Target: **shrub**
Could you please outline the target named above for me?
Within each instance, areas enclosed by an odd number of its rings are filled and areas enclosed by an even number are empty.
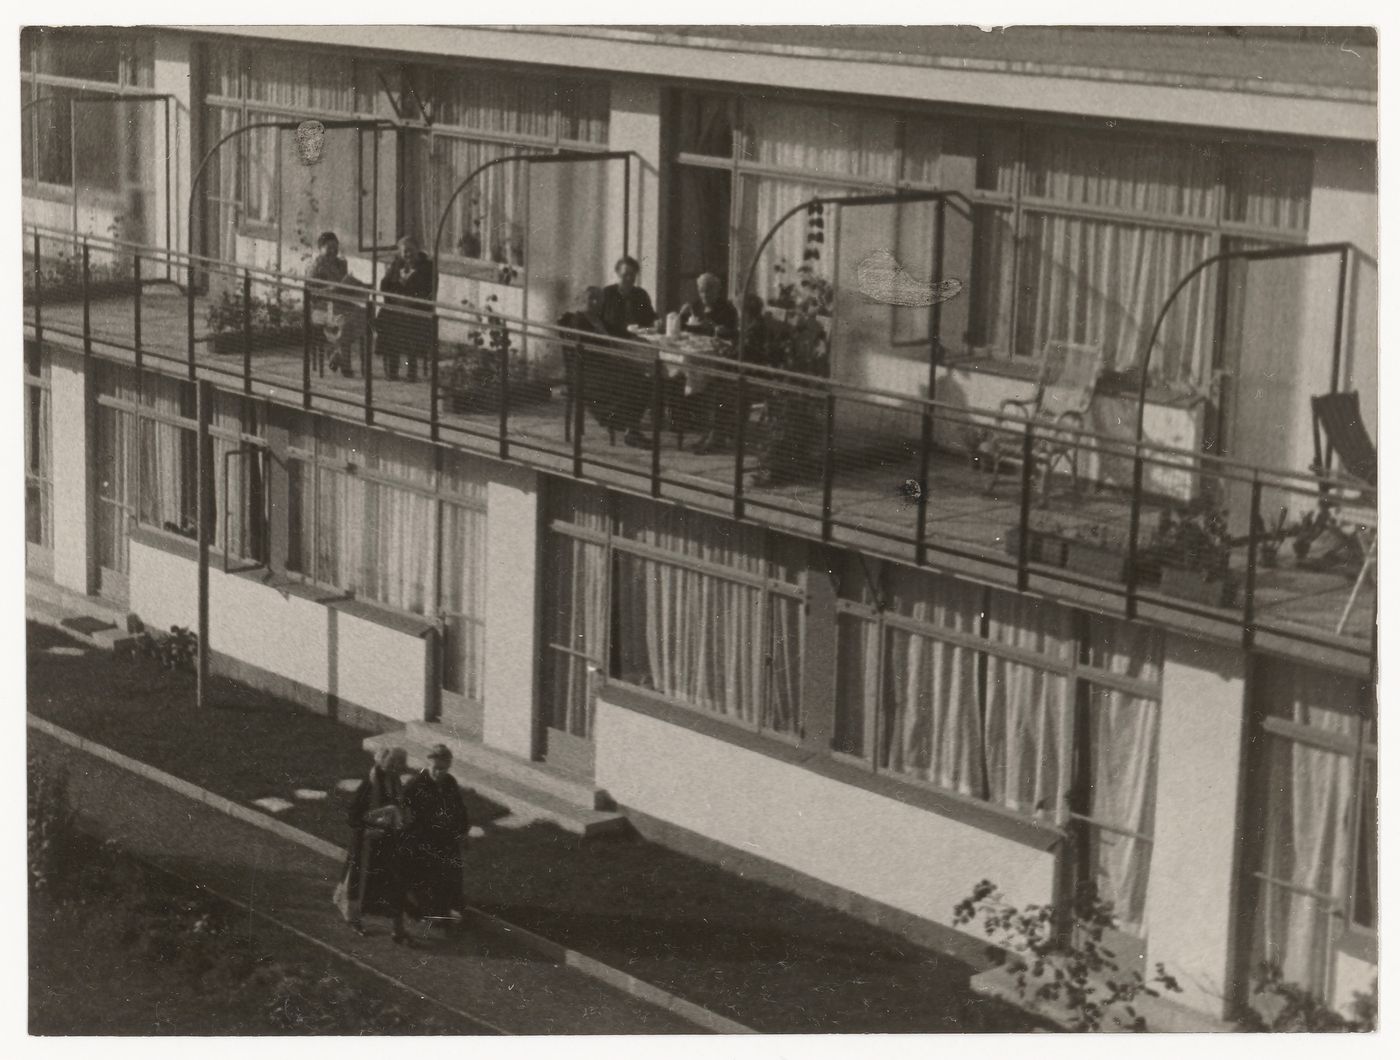
[[[193,672],[196,665],[198,646],[198,636],[187,628],[176,625],[171,627],[169,634],[158,634],[144,629],[135,639],[133,658],[143,657],[155,662],[166,672],[182,671]]]
[[[1322,1000],[1298,984],[1284,979],[1281,969],[1276,964],[1266,963],[1258,969],[1251,1003],[1242,1015],[1241,1024],[1246,1030],[1257,1031],[1306,1032],[1375,1032],[1379,989],[1374,979],[1368,991],[1355,993],[1350,1007],[1353,1015],[1349,1017],[1333,1009]]]
[[[72,870],[76,835],[75,813],[69,802],[67,772],[31,749],[27,758],[28,806],[28,877],[31,891],[36,894],[52,892]]]
[[[1133,1031],[1147,1031],[1146,1021],[1133,1004],[1139,996],[1158,997],[1160,988],[1179,993],[1180,987],[1159,962],[1150,982],[1136,971],[1124,971],[1117,963],[1116,954],[1104,944],[1104,931],[1117,926],[1111,903],[1100,899],[1093,886],[1082,888],[1071,911],[1073,927],[1065,930],[1065,912],[1052,905],[1027,905],[1024,910],[1009,905],[991,881],[984,880],[954,909],[954,923],[960,926],[979,920],[986,936],[992,940],[991,952],[1012,970],[1021,1001],[1061,1006],[1069,1012],[1069,1029],[1080,1032],[1103,1030],[1105,1025]]]

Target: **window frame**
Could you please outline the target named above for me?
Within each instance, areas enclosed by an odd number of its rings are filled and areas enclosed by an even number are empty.
[[[600,688],[614,684],[631,692],[794,747],[803,745],[808,716],[802,701],[802,675],[805,668],[805,631],[809,593],[800,575],[798,582],[738,570],[625,537],[617,532],[619,494],[610,489],[604,492],[607,530],[598,530],[555,517],[546,521],[546,532],[602,549],[602,561],[607,572],[604,611],[607,617],[601,640],[603,659],[595,659],[573,646],[561,644],[546,636],[544,650],[561,654],[593,666]],[[617,614],[614,608],[619,570],[617,558],[624,555],[652,563],[661,563],[758,592],[760,636],[765,642],[761,701],[752,705],[755,721],[751,723],[628,681],[613,672],[613,651]],[[763,725],[773,701],[773,634],[772,607],[775,599],[799,604],[798,693],[796,732],[788,733]],[[774,562],[774,532],[763,529],[763,560],[770,573]],[[573,483],[551,484],[551,488],[567,490]]]
[[[360,74],[364,69],[380,76],[389,68],[398,72],[397,86],[401,98],[409,93],[408,85],[428,89],[430,111],[433,81],[464,70],[490,72],[484,65],[401,61],[388,63],[377,57],[350,56],[351,81],[355,88],[355,104],[349,111],[294,107],[252,98],[250,45],[211,39],[204,42],[207,49],[238,49],[239,96],[233,97],[206,90],[202,96],[201,118],[207,130],[215,124],[212,118],[219,108],[238,111],[240,124],[248,123],[250,113],[278,118],[325,118],[391,121],[397,130],[412,132],[424,138],[423,148],[428,172],[417,175],[429,194],[436,222],[452,189],[441,187],[437,174],[438,140],[495,145],[552,154],[577,151],[607,153],[609,142],[582,141],[563,136],[560,100],[568,83],[583,81],[610,86],[606,79],[543,74],[522,75],[549,84],[554,104],[550,119],[550,137],[506,133],[465,125],[394,119],[362,109]],[[241,138],[237,146],[242,200],[229,203],[237,212],[236,231],[254,238],[283,238],[284,222],[280,200],[275,218],[247,219],[246,197],[253,146]],[[500,280],[501,263],[484,258],[470,258],[456,252],[456,243],[448,239],[436,267],[449,274]],[[367,218],[362,195],[355,222],[357,251],[365,254],[390,248],[374,246],[378,233],[366,233]],[[364,136],[357,137],[358,181],[366,169]],[[403,183],[403,146],[396,141],[396,165]],[[513,286],[523,286],[526,263],[511,266],[518,271]],[[280,189],[282,153],[277,151],[275,182]],[[340,56],[338,52],[316,49],[317,54]],[[207,202],[226,202],[206,193]]]
[[[444,570],[445,511],[449,505],[488,518],[488,501],[453,489],[450,475],[439,456],[441,446],[428,447],[433,452],[431,482],[409,480],[354,461],[333,458],[323,453],[322,422],[344,427],[340,421],[325,416],[301,414],[300,433],[302,440],[310,440],[311,445],[288,443],[285,454],[286,465],[298,464],[310,495],[302,498],[302,514],[310,508],[310,527],[303,524],[300,531],[312,542],[310,558],[303,557],[302,566],[310,566],[310,570],[285,569],[287,580],[332,593],[347,596],[388,612],[415,620],[435,622],[441,635],[448,613],[457,617],[477,635],[486,628],[486,615],[444,611]],[[427,500],[433,505],[431,582],[422,614],[380,600],[322,577],[319,555],[321,476],[327,474],[349,475],[381,488],[398,490]],[[448,694],[461,696],[470,706],[481,707],[482,698],[448,690]],[[363,551],[357,562],[363,568]],[[477,659],[478,669],[485,659]]]
[[[1011,299],[1005,326],[1009,347],[973,344],[970,336],[983,330],[976,284],[970,293],[969,340],[947,345],[969,361],[988,360],[1011,366],[1040,364],[1044,350],[1019,349],[1019,317],[1030,309],[1021,276],[1028,215],[1053,216],[1206,234],[1208,256],[1219,254],[1226,239],[1257,239],[1285,245],[1306,244],[1309,230],[1262,227],[1225,219],[1231,161],[1242,151],[1259,148],[1288,151],[1306,159],[1309,170],[1308,199],[1312,197],[1314,155],[1310,149],[1247,137],[1213,137],[1192,131],[1132,127],[1123,134],[1138,143],[1181,143],[1212,146],[1215,154],[1215,200],[1210,220],[1088,206],[1027,195],[1029,137],[1101,132],[1101,127],[1074,121],[1036,121],[1010,115],[991,120],[1014,139],[1012,191],[977,188],[960,189],[974,205],[1010,211]],[[978,118],[955,107],[930,110],[849,102],[797,94],[775,95],[773,103],[853,106],[877,118],[895,121],[896,181],[886,182],[863,177],[764,165],[746,157],[744,106],[770,102],[767,98],[755,101],[740,92],[719,92],[689,85],[680,87],[670,112],[680,137],[687,102],[707,96],[728,101],[732,143],[729,157],[686,151],[680,142],[671,158],[679,169],[694,168],[727,171],[731,178],[729,213],[729,285],[732,291],[748,262],[739,260],[742,218],[742,177],[798,180],[853,192],[937,191],[942,189],[942,150],[934,182],[909,179],[907,131],[914,120],[974,123]],[[985,239],[973,231],[971,253],[975,258]],[[1212,334],[1218,329],[1218,319],[1205,329]]]
[[[27,105],[42,97],[44,88],[82,92],[95,90],[120,96],[142,96],[151,93],[151,86],[142,83],[145,74],[153,75],[153,53],[147,57],[141,54],[142,47],[151,45],[151,39],[132,32],[103,29],[103,33],[113,36],[118,47],[117,80],[113,81],[40,72],[41,50],[45,47],[43,27],[30,27],[23,32],[32,35],[25,45],[27,64],[20,67],[21,89]],[[64,181],[43,180],[40,176],[40,144],[38,108],[31,107],[21,125],[22,150],[30,163],[30,175],[22,177],[22,191],[27,196],[70,202],[76,199],[77,187],[74,181],[73,128],[69,128],[68,163]],[[120,190],[96,189],[118,201]],[[78,31],[76,27],[64,31],[70,33]],[[152,63],[143,66],[148,57]]]

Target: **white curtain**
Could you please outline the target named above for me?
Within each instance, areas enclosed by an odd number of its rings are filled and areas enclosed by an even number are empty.
[[[457,256],[521,266],[525,263],[526,234],[525,230],[528,168],[525,163],[505,163],[486,170],[454,201],[443,237],[443,251]],[[488,161],[512,155],[540,151],[504,144],[438,135],[433,141],[434,178],[440,209],[465,178]]]
[[[221,550],[226,547],[230,555],[258,559],[264,494],[262,450],[233,438],[212,434],[215,522],[213,533],[215,547]],[[229,432],[257,433],[257,423],[245,425],[241,398],[216,392],[211,425]]]
[[[1091,826],[1091,867],[1100,897],[1112,903],[1121,929],[1137,935],[1143,928],[1152,844],[1112,829],[1123,829],[1150,837],[1154,829],[1157,752],[1160,706],[1158,701],[1090,683],[1088,744],[1092,750],[1088,815],[1093,822],[1110,828]],[[1148,627],[1095,617],[1090,619],[1089,665],[1123,676],[1154,684],[1160,682],[1162,646],[1160,632]]]
[[[1256,912],[1252,965],[1267,962],[1279,965],[1285,978],[1318,993],[1325,987],[1331,952],[1332,912],[1344,909],[1348,888],[1348,813],[1354,797],[1354,756],[1266,731],[1263,776],[1264,831],[1260,858],[1261,886]],[[1272,660],[1259,668],[1258,692],[1266,712],[1341,739],[1345,745],[1358,739],[1360,691],[1356,682],[1312,668]]]
[[[127,538],[130,515],[135,508],[138,452],[136,417],[130,412],[99,405],[97,409],[97,438],[100,457],[98,493],[99,524],[98,535],[99,562],[102,567],[117,572],[125,572],[127,568]]]
[[[702,709],[757,725],[764,700],[767,646],[762,635],[763,590],[663,561],[619,552],[616,557],[616,613],[620,676]],[[722,521],[693,512],[624,497],[618,504],[618,536],[637,540],[669,552],[755,575],[765,573],[764,534],[751,527],[730,527]],[[790,627],[785,633],[789,653],[792,639]],[[774,712],[790,709],[791,698]]]
[[[1065,797],[1070,777],[1072,690],[1067,676],[991,654],[987,658],[985,701],[985,745],[988,798],[1002,806],[1058,823],[1062,821],[1066,810]],[[1071,611],[1043,601],[1007,593],[992,592],[989,613],[989,640],[1064,662],[1071,662],[1076,645]]]
[[[443,452],[442,485],[444,496],[459,498],[468,503],[457,504],[445,499],[441,507],[442,558],[441,569],[441,607],[443,614],[443,687],[476,702],[482,701],[485,640],[485,613],[487,520],[486,516],[487,480],[477,459],[457,452]]]
[[[1022,287],[1025,294],[1020,327],[1021,352],[1038,353],[1051,341],[1099,346],[1105,350],[1105,366],[1123,371],[1137,364],[1156,315],[1181,277],[1211,253],[1208,233],[1086,219],[1061,215],[1027,213],[1023,246]],[[1202,383],[1209,375],[1215,285],[1201,276],[1177,298],[1159,334],[1151,361],[1153,376],[1174,383]]]
[[[788,210],[815,197],[842,194],[843,189],[801,181],[745,174],[739,181],[740,221],[735,240],[734,276],[731,282],[736,297],[759,242]],[[752,290],[765,299],[775,297],[780,285],[798,282],[797,270],[804,264],[804,253],[808,248],[808,213],[800,210],[779,228],[765,249],[753,273]],[[823,214],[823,231],[826,242],[820,245],[821,257],[809,262],[816,277],[831,279],[831,264],[835,259],[836,228],[833,211],[828,207]]]
[[[547,647],[548,655],[546,700],[552,726],[582,737],[590,737],[594,706],[588,666],[605,668],[609,611],[609,575],[606,546],[582,541],[552,529],[547,536],[545,627],[550,644],[568,648],[586,657],[582,658]],[[607,496],[603,490],[575,484],[558,483],[547,494],[548,517],[605,535],[609,528]]]
[[[885,629],[883,697],[877,747],[877,766],[968,795],[979,796],[983,789],[982,764],[983,758],[976,650],[890,625]],[[968,635],[979,634],[984,590],[969,583],[932,575],[904,580],[889,596],[891,609],[917,621]]]

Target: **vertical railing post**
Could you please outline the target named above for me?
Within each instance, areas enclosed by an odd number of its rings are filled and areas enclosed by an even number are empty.
[[[310,291],[303,291],[302,322],[303,329],[302,370],[302,403],[304,409],[310,410],[312,406],[311,389],[312,335],[312,307]]]
[[[142,297],[142,283],[141,258],[139,250],[134,250],[133,255],[133,351],[138,382],[143,368]]]
[[[365,420],[367,426],[372,426],[374,422],[373,389],[373,373],[370,346],[369,313],[366,305],[366,328],[361,338],[361,351],[346,351],[346,356],[353,359],[358,353],[362,371]]]
[[[203,379],[196,384],[197,426],[197,545],[198,549],[197,586],[196,701],[199,708],[208,706],[210,649],[209,580],[209,552],[213,511],[212,487],[213,483],[211,428],[213,390],[209,379]]]
[[[916,526],[915,559],[916,565],[922,566],[926,559],[926,535],[931,452],[933,436],[932,408],[926,404],[922,410],[920,452],[917,487],[919,491],[916,501]]]
[[[34,234],[34,316],[35,336],[36,346],[42,346],[43,333],[42,318],[42,263],[41,259],[42,237],[37,230]]]
[[[587,356],[586,345],[580,343],[573,359],[573,382],[571,387],[572,417],[572,473],[575,478],[581,478],[583,474],[584,384],[585,386],[585,360]]]
[[[497,352],[499,379],[499,422],[498,426],[499,448],[499,455],[503,460],[509,457],[509,439],[508,435],[511,392],[509,373],[509,357],[510,347],[508,339],[502,342]],[[509,334],[503,331],[506,325],[502,324],[503,333]]]
[[[744,465],[747,419],[747,376],[741,365],[737,374],[736,399],[735,451],[733,475],[733,516],[737,521],[744,518]]]
[[[1033,423],[1028,419],[1024,429],[1021,459],[1021,488],[1019,518],[1019,535],[1017,557],[1017,583],[1019,591],[1025,591],[1029,584],[1030,532],[1030,512],[1033,493],[1034,467],[1034,450]]]
[[[830,542],[833,534],[833,487],[835,466],[835,426],[837,413],[835,392],[828,387],[825,399],[825,416],[823,446],[822,479],[822,517],[821,534],[823,542]]]
[[[190,257],[188,266],[186,290],[187,358],[188,377],[192,382],[196,377],[195,329],[195,295],[196,273],[194,258]]]
[[[1125,618],[1132,620],[1137,616],[1138,594],[1139,539],[1141,530],[1142,508],[1142,497],[1144,485],[1144,461],[1141,441],[1137,440],[1134,445],[1133,482],[1130,509],[1129,531],[1126,564]]]
[[[653,356],[652,369],[651,410],[652,429],[651,446],[651,495],[655,498],[661,497],[661,440],[662,426],[664,369],[658,352]]]
[[[1249,530],[1246,565],[1242,623],[1243,647],[1246,651],[1252,648],[1255,637],[1255,597],[1259,541],[1259,532],[1263,525],[1260,511],[1262,495],[1262,486],[1257,467],[1252,473],[1250,508],[1248,524]]]
[[[90,356],[92,352],[91,317],[90,310],[90,249],[88,241],[84,237],[81,253],[81,263],[82,269],[81,284],[83,308],[82,319],[83,352],[85,356]]]
[[[245,267],[242,285],[242,348],[243,390],[245,394],[252,394],[252,306],[251,273]]]
[[[437,314],[434,310],[432,318],[432,330],[431,357],[429,368],[430,402],[429,418],[430,440],[434,442],[438,441],[440,436],[439,409],[439,372],[438,367],[440,340],[440,328]]]

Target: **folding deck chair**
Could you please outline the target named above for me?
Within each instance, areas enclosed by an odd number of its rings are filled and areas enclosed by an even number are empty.
[[[988,450],[991,458],[991,478],[986,493],[994,492],[999,480],[1002,460],[1009,455],[1019,460],[1021,449],[1018,427],[1030,421],[1035,427],[1033,457],[1041,466],[1041,506],[1048,505],[1050,476],[1061,461],[1069,467],[1074,493],[1079,493],[1079,463],[1082,440],[1078,432],[1082,431],[1103,369],[1102,347],[1060,342],[1047,343],[1034,395],[1026,399],[1008,399],[1002,402]]]
[[[1377,553],[1377,451],[1362,420],[1358,392],[1352,391],[1312,397],[1315,457],[1312,469],[1319,477],[1319,510],[1306,537],[1308,545],[1325,531],[1332,530],[1362,563],[1336,630],[1341,633],[1354,607],[1362,585],[1369,578],[1374,579]],[[1323,439],[1340,465],[1340,470],[1332,471]]]

